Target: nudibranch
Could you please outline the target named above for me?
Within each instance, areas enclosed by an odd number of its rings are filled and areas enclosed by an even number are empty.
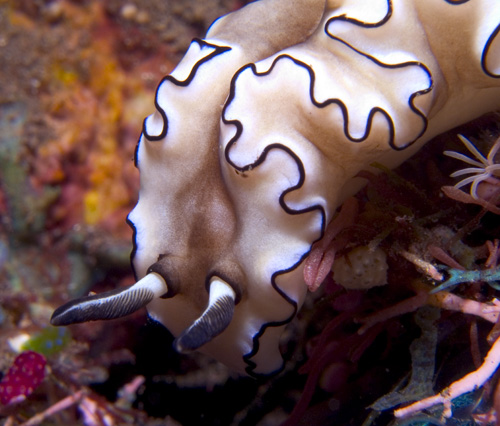
[[[177,337],[173,345],[181,352],[200,350],[236,370],[255,376],[276,373],[283,365],[278,342],[283,329],[294,317],[308,292],[303,277],[304,262],[314,243],[321,239],[338,206],[364,184],[355,174],[376,162],[395,168],[434,136],[500,107],[500,2],[496,0],[259,0],[214,21],[204,40],[195,39],[177,68],[160,83],[156,95],[156,112],[145,119],[135,158],[140,174],[140,199],[128,218],[134,230],[133,264],[138,281],[131,287],[71,301],[56,310],[51,320],[54,325],[120,317],[146,306],[151,317],[163,324]]]

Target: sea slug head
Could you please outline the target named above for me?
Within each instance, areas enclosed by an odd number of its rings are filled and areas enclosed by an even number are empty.
[[[134,232],[133,265],[138,282],[130,287],[71,301],[56,310],[51,321],[55,326],[85,321],[121,317],[146,305],[151,317],[163,324],[176,336],[175,347],[182,352],[197,350],[209,354],[234,370],[256,376],[274,373],[282,368],[283,362],[279,348],[279,339],[285,325],[293,319],[306,294],[301,265],[313,241],[320,239],[325,220],[324,212],[318,207],[309,208],[300,214],[289,208],[285,200],[287,193],[303,184],[303,164],[292,151],[266,148],[252,164],[241,168],[227,161],[226,148],[221,135],[221,113],[229,92],[233,75],[243,66],[289,46],[304,41],[312,32],[321,18],[324,8],[323,1],[306,1],[298,2],[265,1],[253,3],[242,10],[216,21],[204,40],[195,39],[183,59],[173,72],[160,83],[156,95],[156,112],[145,119],[134,162],[140,171],[141,186],[138,203],[128,217]],[[287,20],[278,20],[277,16],[287,16]],[[272,22],[265,24],[263,16]]]
[[[479,58],[471,68],[472,82],[459,79],[459,89],[451,90],[456,67],[435,56],[435,52],[465,61],[461,55],[451,55],[438,36],[442,15],[451,21],[464,3],[463,20],[467,20],[474,2],[415,2],[373,1],[261,0],[216,21],[204,40],[195,39],[178,67],[160,83],[156,95],[156,112],[146,119],[134,158],[142,180],[138,203],[128,218],[134,232],[133,264],[138,281],[134,286],[69,302],[55,311],[51,321],[55,325],[119,317],[146,306],[151,317],[163,324],[176,336],[175,347],[182,352],[197,350],[209,354],[235,370],[257,376],[278,372],[284,364],[278,347],[283,329],[294,317],[306,294],[303,267],[313,244],[322,238],[339,204],[362,186],[356,175],[375,161],[394,168],[431,137],[497,106],[500,91],[489,87],[498,80],[482,71]],[[488,94],[469,109],[470,98],[461,99],[462,93],[473,94],[476,90],[461,90],[462,83],[475,88],[477,73],[483,74],[484,92]],[[498,50],[498,23],[493,20],[482,36],[483,52]],[[483,65],[495,71],[497,62],[486,53]],[[430,13],[430,6],[446,9],[446,13]],[[420,15],[431,23],[419,22]]]

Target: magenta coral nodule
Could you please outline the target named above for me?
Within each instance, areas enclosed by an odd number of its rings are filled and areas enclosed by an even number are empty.
[[[15,398],[21,396],[25,397],[29,395],[38,387],[45,377],[45,370],[46,360],[44,356],[34,351],[25,351],[18,355],[15,359],[13,364],[0,383],[0,402],[5,405],[9,403]]]

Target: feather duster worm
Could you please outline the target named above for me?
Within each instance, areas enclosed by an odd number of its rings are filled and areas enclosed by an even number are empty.
[[[174,344],[179,351],[201,350],[235,369],[255,376],[279,371],[283,362],[277,345],[284,326],[295,316],[306,295],[302,266],[314,242],[320,240],[338,205],[364,184],[353,176],[376,161],[392,168],[405,160],[432,137],[500,106],[500,2],[493,0],[374,0],[300,1],[260,0],[215,21],[204,40],[195,39],[178,67],[158,85],[155,113],[146,119],[135,157],[141,176],[140,200],[128,218],[135,231],[133,263],[139,281],[129,288],[72,301],[53,312],[53,325],[120,317],[147,305],[150,316],[165,325],[177,338]]]

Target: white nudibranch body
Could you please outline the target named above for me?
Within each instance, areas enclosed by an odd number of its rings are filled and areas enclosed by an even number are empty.
[[[178,67],[160,83],[156,96],[156,112],[146,119],[136,153],[136,163],[141,175],[140,200],[128,218],[135,231],[133,263],[139,283],[121,292],[81,299],[57,309],[52,323],[59,324],[115,317],[146,305],[151,317],[165,325],[178,339],[175,346],[182,350],[198,349],[237,370],[255,376],[278,372],[283,365],[278,343],[283,329],[294,317],[307,295],[302,266],[314,242],[321,239],[338,206],[365,183],[354,176],[375,161],[391,168],[403,162],[431,137],[500,107],[500,1],[494,0],[341,0],[332,2],[312,0],[259,0],[214,22],[204,40],[195,39]],[[153,273],[155,278],[142,281]]]

